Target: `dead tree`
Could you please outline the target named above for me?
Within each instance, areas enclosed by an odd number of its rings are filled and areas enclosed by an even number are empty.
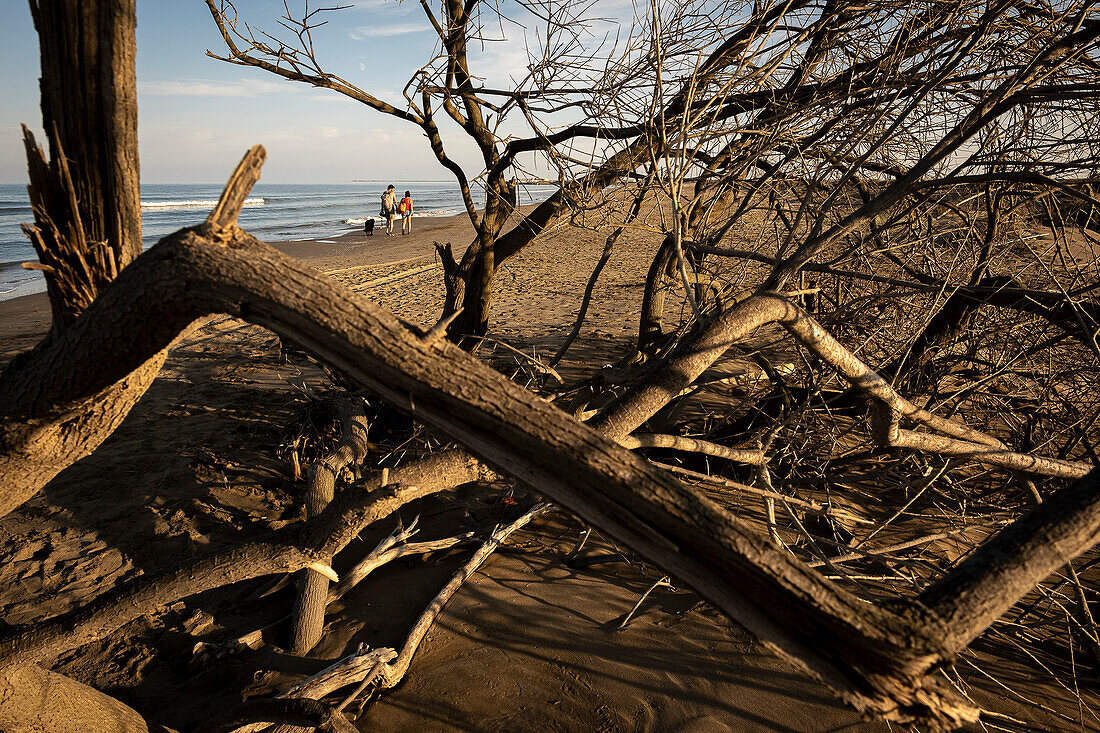
[[[785,658],[830,686],[840,697],[865,714],[945,730],[976,719],[978,710],[937,676],[973,639],[1055,570],[1093,546],[1100,532],[1095,473],[1087,463],[1008,445],[993,433],[919,404],[893,386],[794,302],[771,292],[756,293],[683,333],[668,356],[584,424],[450,344],[411,330],[394,316],[247,235],[234,221],[264,158],[260,147],[245,156],[207,222],[167,237],[106,280],[70,323],[10,366],[0,378],[3,484],[0,505],[10,512],[48,480],[25,460],[29,444],[40,460],[60,470],[95,448],[86,440],[78,451],[61,441],[31,443],[36,434],[60,421],[80,437],[114,429],[71,422],[71,415],[118,410],[112,389],[148,367],[196,320],[222,312],[266,327],[302,346],[357,387],[369,391],[465,448],[425,458],[394,471],[386,484],[342,493],[307,521],[237,547],[133,580],[87,605],[30,627],[0,632],[0,664],[7,686],[0,688],[0,718],[7,726],[63,726],[11,696],[17,684],[40,690],[52,682],[32,665],[104,636],[136,617],[191,594],[264,574],[319,569],[362,529],[414,499],[472,479],[501,474],[526,483],[655,563],[671,577],[691,587]],[[730,349],[773,325],[867,401],[869,414],[858,432],[865,444],[928,456],[946,456],[1063,481],[1038,508],[1014,520],[965,560],[919,588],[916,596],[873,604],[773,542],[706,496],[620,443],[722,452],[707,441],[630,439],[630,434],[695,383]],[[874,208],[838,212],[837,230],[821,228],[790,253],[778,255],[764,286],[782,285],[819,255],[903,199],[890,183]],[[1066,34],[1047,37],[1036,58],[1043,63],[1071,59],[1100,33],[1096,20],[1083,20]],[[615,176],[635,168],[654,148],[630,144],[613,156]],[[258,715],[319,719],[328,711],[270,705]],[[117,725],[141,727],[134,713],[85,689],[81,695],[112,707]],[[752,452],[724,454],[765,466],[774,434]],[[992,100],[1019,92],[1026,69],[989,93]],[[82,709],[60,711],[71,729],[93,729]],[[787,495],[762,486],[755,495],[783,501]],[[692,104],[683,98],[661,108],[687,110]],[[77,9],[65,6],[60,15],[72,24]],[[95,26],[75,24],[76,37]],[[722,46],[730,56],[740,47],[732,43]],[[974,119],[999,109],[995,102]]]
[[[947,628],[918,606],[891,613],[858,603],[692,491],[611,440],[626,433],[667,400],[672,379],[688,380],[739,337],[770,321],[779,321],[897,415],[938,431],[946,441],[965,442],[997,456],[1004,452],[979,432],[916,409],[823,333],[808,317],[781,299],[749,299],[730,312],[686,361],[678,362],[607,413],[594,431],[511,383],[453,346],[426,345],[391,316],[240,233],[219,241],[208,228],[172,236],[131,264],[75,325],[69,336],[46,349],[24,367],[28,374],[54,374],[57,363],[96,363],[107,347],[97,334],[118,324],[134,338],[110,346],[118,356],[109,370],[81,370],[63,384],[43,384],[47,402],[90,393],[164,347],[188,323],[206,313],[222,310],[264,325],[309,347],[319,358],[340,368],[355,384],[366,387],[474,450],[498,471],[513,472],[692,585],[783,654],[822,679],[860,709],[896,719],[951,726],[972,716],[968,706],[924,677],[1054,566],[1092,545],[1092,511],[1078,502],[1094,494],[1090,478],[1046,503],[1041,518],[1027,518],[1002,541],[1021,546],[1065,532],[1057,548],[1035,549],[1006,580],[1001,567],[995,573],[1014,592],[990,594],[980,573],[966,620]],[[139,580],[81,610],[0,640],[0,657],[6,665],[23,665],[102,635],[132,617],[182,595],[265,572],[298,568],[325,557],[378,514],[374,507],[404,503],[400,488],[366,496],[352,491],[306,526],[271,540],[198,561],[161,577]],[[133,296],[152,287],[162,294],[152,311]]]
[[[984,254],[933,331],[951,334],[975,305],[974,290],[985,275],[991,250],[1002,245],[995,218],[1014,188],[1046,197],[1055,190],[1091,207],[1095,163],[1097,98],[1088,83],[1095,71],[1096,27],[1089,7],[1073,3],[1052,4],[1042,16],[1032,16],[1029,8],[1008,2],[913,6],[904,10],[875,4],[828,3],[812,8],[802,5],[760,6],[738,32],[746,34],[742,64],[710,78],[694,78],[680,117],[648,127],[643,137],[652,161],[661,163],[652,187],[669,202],[663,270],[656,262],[653,269],[679,278],[651,277],[647,285],[638,344],[645,346],[660,329],[660,314],[655,312],[671,282],[692,306],[691,280],[699,278],[685,269],[685,252],[701,257],[720,240],[758,226],[762,215],[777,227],[767,275],[752,287],[758,292],[782,289],[821,254],[838,263],[876,247],[890,257],[915,217],[940,215],[975,189],[991,185],[985,217],[971,217],[971,225],[986,228]],[[685,89],[679,78],[657,79],[655,98]],[[678,32],[654,30],[651,54],[659,57],[663,47],[657,39],[677,38]],[[652,24],[674,26],[682,21],[672,13],[664,19],[655,5]],[[996,278],[981,283],[988,293],[1007,287]],[[759,249],[748,257],[762,261]]]
[[[141,252],[136,106],[134,12],[128,6],[98,6],[79,12],[76,3],[30,4],[41,41],[43,120],[52,152],[49,162],[26,130],[25,134],[35,225],[27,229],[46,280],[53,318],[47,343],[60,337],[120,270]],[[31,431],[5,427],[0,434],[0,442],[4,447],[0,467],[13,489],[0,504],[4,514],[35,492],[65,466],[94,450],[119,424],[156,375],[165,354],[159,354],[115,384],[105,385],[103,394],[93,403],[66,405],[51,423]],[[103,39],[101,43],[81,44],[84,32]]]
[[[644,133],[655,127],[679,130],[681,117],[697,103],[698,94],[737,67],[745,51],[771,27],[810,4],[808,0],[764,8],[742,23],[735,7],[681,9],[667,39],[665,25],[645,18],[611,49],[593,48],[585,36],[594,20],[586,15],[592,8],[583,3],[540,3],[521,10],[522,19],[505,18],[495,4],[443,1],[436,12],[428,2],[421,5],[439,40],[438,54],[414,73],[406,86],[404,100],[382,100],[329,71],[319,61],[311,33],[321,24],[322,9],[282,17],[278,22],[293,34],[285,38],[252,27],[240,18],[231,0],[206,1],[225,43],[227,54],[207,54],[230,63],[254,67],[293,81],[333,90],[376,110],[421,127],[439,163],[454,175],[477,236],[457,262],[449,252],[443,252],[447,297],[444,318],[461,309],[448,331],[455,340],[466,334],[483,335],[488,327],[494,275],[502,265],[577,203],[649,165],[653,158],[653,139]],[[512,89],[494,89],[479,83],[469,57],[470,43],[487,41],[495,21],[528,24],[543,38],[544,54],[532,57],[528,72]],[[563,188],[505,231],[515,200],[514,171],[523,169],[526,158],[537,153],[549,159]],[[475,175],[468,174],[448,154],[437,121],[440,108],[479,147],[484,167]],[[694,122],[712,123],[730,116],[735,108],[728,104],[704,112]],[[662,70],[675,64],[692,72],[660,85]],[[484,211],[478,211],[470,188],[478,180],[487,193]],[[502,131],[512,124],[527,128],[526,136],[505,135]],[[651,44],[663,49],[658,55],[649,54]],[[714,34],[717,27],[730,35]]]

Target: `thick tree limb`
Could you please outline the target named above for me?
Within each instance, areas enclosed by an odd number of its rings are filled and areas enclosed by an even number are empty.
[[[34,356],[21,371],[28,389],[3,391],[0,399],[27,416],[53,402],[91,394],[171,339],[177,329],[202,313],[224,311],[268,327],[301,343],[330,366],[483,457],[487,463],[549,495],[700,592],[771,647],[827,683],[857,709],[899,720],[923,720],[931,726],[951,726],[974,715],[971,707],[939,689],[927,673],[950,656],[938,643],[947,633],[937,619],[915,606],[892,612],[859,601],[747,529],[714,504],[611,441],[636,427],[654,401],[629,399],[608,411],[604,437],[519,387],[450,344],[427,346],[393,317],[297,263],[240,234],[222,246],[217,238],[186,230],[165,240],[132,264],[55,345]],[[651,385],[638,392],[674,395],[694,377],[733,342],[763,323],[778,321],[854,383],[905,417],[956,437],[994,444],[987,436],[914,407],[846,351],[798,309],[777,296],[752,297],[716,321],[687,354],[679,354]],[[59,647],[55,640],[14,657],[14,647],[0,645],[0,658],[26,663]],[[275,563],[305,562],[298,548],[264,547]],[[82,620],[71,643],[78,644],[89,638],[88,629],[106,629],[106,619]],[[140,599],[144,608],[191,589],[184,578],[168,594]],[[95,334],[106,325],[131,339],[107,344]],[[216,564],[203,571],[224,579],[242,573]],[[136,301],[133,294],[152,287],[160,297]]]
[[[369,426],[363,412],[361,398],[346,398],[337,402],[342,424],[341,442],[335,450],[313,466],[306,498],[307,517],[318,516],[333,499],[337,477],[346,467],[360,462],[367,454]],[[300,571],[290,639],[290,650],[296,654],[307,654],[320,641],[328,599],[329,578],[316,571],[307,569]]]
[[[0,637],[0,670],[31,664],[39,660],[50,659],[70,649],[95,641],[143,614],[155,612],[178,599],[227,584],[272,573],[298,570],[316,562],[329,563],[329,558],[345,546],[364,528],[410,501],[483,477],[484,469],[464,451],[451,451],[431,456],[406,469],[395,470],[390,478],[407,482],[371,492],[345,492],[316,518],[222,553],[199,558],[171,571],[139,578],[105,594],[83,607],[24,629],[17,629]]]
[[[1046,577],[1080,553],[1079,547],[1092,547],[1100,537],[1100,469],[1095,469],[1067,488],[1060,491],[980,546],[956,568],[922,593],[919,601],[947,621],[949,636],[944,639],[945,646],[954,651],[961,650],[1035,586],[1037,580]]]
[[[258,698],[249,700],[237,707],[228,715],[207,722],[202,729],[208,733],[236,733],[249,730],[263,730],[271,722],[303,727],[308,730],[331,731],[338,733],[356,733],[357,729],[339,712],[334,710],[332,706],[314,700],[302,698],[296,699]]]

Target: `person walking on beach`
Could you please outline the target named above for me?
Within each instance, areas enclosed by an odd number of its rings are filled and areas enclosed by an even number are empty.
[[[411,234],[411,223],[413,211],[413,206],[411,198],[410,191],[406,190],[404,196],[399,205],[399,211],[402,216],[402,235]]]
[[[386,230],[387,236],[394,236],[393,228],[397,207],[395,188],[391,183],[382,197],[381,204],[381,215],[386,221]]]

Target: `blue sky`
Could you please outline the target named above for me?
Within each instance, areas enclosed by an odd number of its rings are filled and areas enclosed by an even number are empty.
[[[204,56],[208,48],[220,53],[224,46],[203,0],[138,0],[137,68],[139,101],[139,138],[143,182],[222,182],[250,144],[264,143],[269,154],[262,181],[271,183],[344,182],[356,179],[447,179],[450,175],[438,165],[419,129],[329,91],[279,79],[261,70],[234,66]],[[319,55],[327,69],[394,104],[402,100],[400,91],[415,70],[431,58],[436,39],[418,3],[413,0],[360,0],[350,8],[329,15],[329,24],[315,33]],[[19,124],[28,123],[42,139],[37,87],[39,72],[37,41],[27,4],[21,0],[3,0],[0,40],[0,182],[25,183],[26,171]],[[526,59],[522,33],[512,32],[508,43],[489,43],[478,55],[479,69],[492,81],[505,84],[509,75],[525,73]],[[274,21],[283,11],[282,0],[240,0],[241,16],[266,30],[278,30]],[[448,153],[478,170],[476,150],[459,135],[449,134]],[[302,8],[302,0],[290,0],[292,10]]]

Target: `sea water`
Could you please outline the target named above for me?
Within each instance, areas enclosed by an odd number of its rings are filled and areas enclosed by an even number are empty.
[[[411,192],[416,216],[450,216],[465,212],[460,193],[454,181],[355,181],[341,184],[256,184],[247,200],[238,221],[240,225],[261,240],[271,242],[325,239],[353,231],[361,231],[367,218],[378,215],[382,193],[391,182],[396,186],[399,200],[406,189]],[[20,263],[37,259],[28,239],[21,231],[20,223],[34,223],[26,188],[24,184],[0,184],[0,300],[43,291],[45,286],[41,272],[21,269]],[[200,223],[208,214],[221,193],[221,184],[144,184],[141,189],[143,245],[147,248],[164,236],[184,227]],[[542,185],[520,186],[518,201],[521,205],[540,202],[553,192],[553,187]],[[479,192],[475,202],[483,206],[484,192]]]

